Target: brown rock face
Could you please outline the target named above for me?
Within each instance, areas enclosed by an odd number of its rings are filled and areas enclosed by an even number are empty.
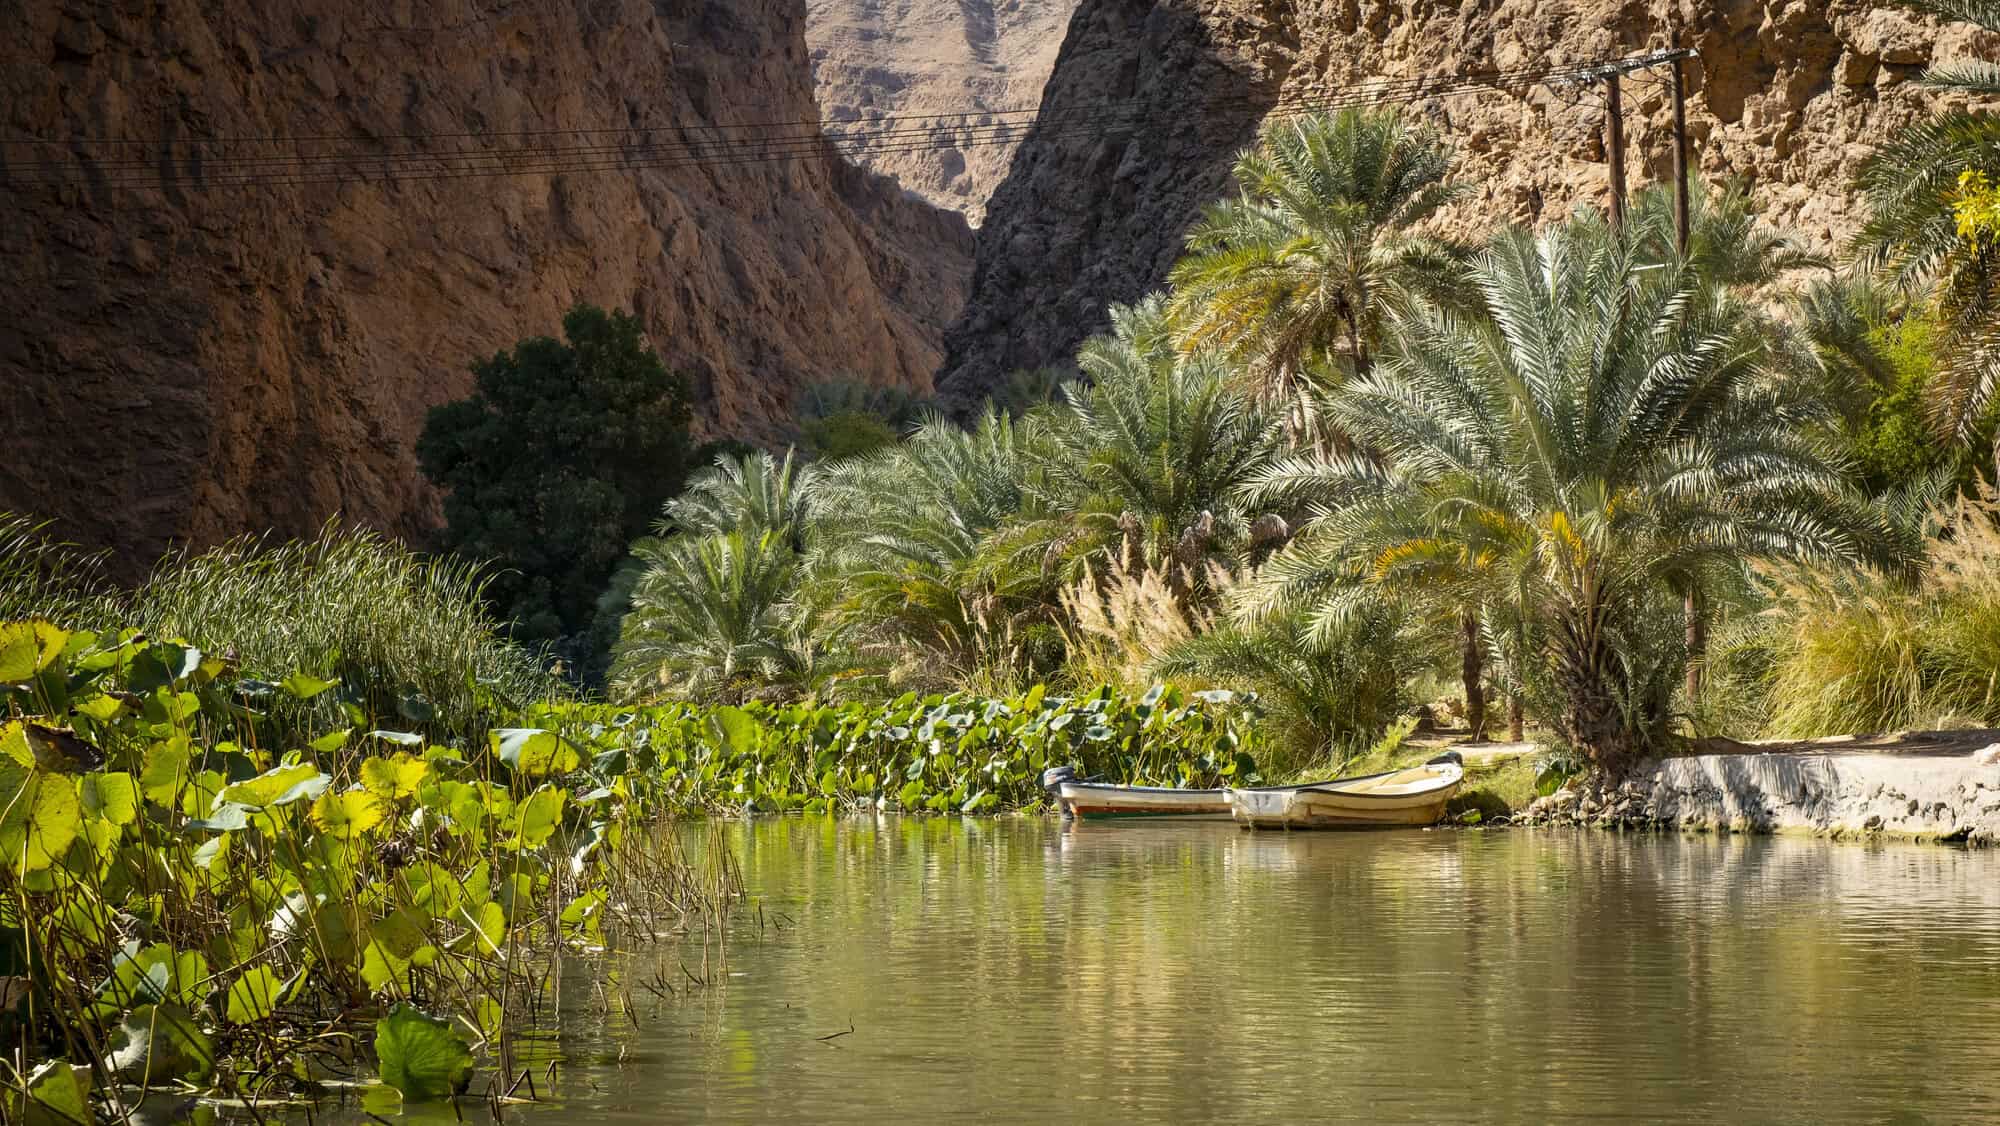
[[[558,333],[560,313],[579,299],[636,311],[661,355],[691,377],[706,433],[771,437],[799,385],[840,374],[926,391],[940,357],[939,334],[963,298],[971,238],[963,221],[821,153],[749,163],[717,140],[754,134],[732,124],[816,120],[804,35],[804,0],[461,0],[439,5],[321,0],[57,0],[13,8],[0,74],[0,288],[9,303],[0,325],[0,506],[59,518],[63,533],[142,565],[174,540],[208,541],[244,530],[307,531],[332,514],[405,533],[433,522],[437,502],[415,465],[413,446],[428,407],[466,393],[469,363],[529,335]],[[514,147],[510,175],[369,179],[352,163],[300,173],[299,156],[317,153],[435,152],[435,173],[472,167],[453,151]],[[704,162],[688,160],[687,142],[706,142]],[[251,170],[265,184],[226,185]]]
[[[1870,0],[1468,0],[1454,4],[1365,0],[1083,0],[1050,80],[1042,115],[987,209],[969,302],[950,334],[940,388],[960,403],[981,398],[1016,368],[1065,363],[1081,340],[1103,325],[1105,303],[1129,301],[1161,285],[1200,206],[1228,189],[1228,166],[1267,111],[1292,112],[1367,80],[1548,67],[1626,56],[1667,46],[1676,21],[1701,60],[1689,65],[1691,134],[1697,166],[1709,179],[1746,178],[1769,218],[1830,249],[1861,221],[1848,182],[1872,147],[1948,100],[1909,82],[1930,59],[1994,54],[1996,45],[1962,27],[1944,30]],[[1490,89],[1416,102],[1460,147],[1462,175],[1475,192],[1457,219],[1478,230],[1509,221],[1536,222],[1607,198],[1602,87],[1555,89]],[[1631,185],[1671,179],[1671,109],[1661,74],[1625,79]],[[1079,108],[1126,99],[1146,109],[1126,117],[1099,114],[1093,130],[1075,130]]]
[[[1014,150],[1032,123],[1076,0],[810,0],[808,33],[819,100],[831,132],[851,138],[840,146],[866,168],[892,176],[905,188],[979,222],[990,194],[1007,172]]]

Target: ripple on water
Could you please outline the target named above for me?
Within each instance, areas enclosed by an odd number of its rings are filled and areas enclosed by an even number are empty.
[[[574,966],[561,1043],[570,1060],[552,1103],[528,1113],[564,1123],[774,1119],[869,1123],[894,1119],[1078,1120],[1633,1121],[1685,1118],[1778,1122],[1983,1120],[2000,1100],[2000,855],[1930,846],[1869,846],[1809,840],[1514,831],[1248,835],[1225,825],[1061,827],[1046,821],[793,820],[765,820],[734,830],[746,879],[784,929],[735,933],[723,986],[686,1002],[641,1001],[631,1016],[608,1017],[587,1004],[589,966]],[[622,974],[650,973],[649,955],[634,955]]]

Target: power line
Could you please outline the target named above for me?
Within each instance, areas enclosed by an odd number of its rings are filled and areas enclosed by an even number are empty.
[[[675,131],[726,134],[703,139],[652,140],[667,129],[559,129],[495,132],[448,132],[364,138],[293,136],[140,140],[110,138],[0,141],[0,145],[53,147],[63,145],[154,146],[156,153],[93,159],[73,152],[68,160],[7,162],[8,176],[23,184],[77,184],[128,188],[257,186],[451,179],[512,175],[548,175],[647,168],[718,167],[828,156],[894,153],[1015,143],[1024,136],[1065,137],[1137,124],[1120,118],[1150,109],[1141,99],[1120,99],[1044,111],[1031,109],[902,115],[872,127],[827,129],[814,122],[776,122],[697,126]],[[1465,72],[1429,78],[1368,80],[1317,94],[1264,103],[1249,95],[1220,95],[1170,112],[1247,113],[1267,118],[1541,85],[1584,85],[1681,57],[1657,54],[1565,66]],[[394,149],[367,153],[351,146],[399,142],[457,142],[472,139],[565,138],[586,143]],[[292,145],[292,153],[230,152],[235,148]],[[1021,123],[973,119],[1035,114],[1030,132]],[[343,151],[314,153],[299,148],[316,144],[349,146]],[[772,131],[810,129],[797,135]]]

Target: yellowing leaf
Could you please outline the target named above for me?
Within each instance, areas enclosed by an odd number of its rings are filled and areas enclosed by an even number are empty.
[[[360,768],[361,783],[370,792],[384,799],[394,800],[414,795],[429,770],[429,763],[405,752],[388,758],[371,757],[363,761]]]
[[[340,794],[329,793],[320,797],[313,805],[311,815],[314,824],[324,832],[341,839],[351,841],[370,832],[383,821],[386,811],[382,802],[374,795],[362,790],[351,790]]]

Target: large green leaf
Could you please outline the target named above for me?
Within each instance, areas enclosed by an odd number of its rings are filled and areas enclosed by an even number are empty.
[[[232,1024],[243,1024],[266,1019],[274,1015],[286,988],[274,971],[268,966],[257,966],[247,971],[231,984],[227,994],[225,1016]]]
[[[218,802],[227,802],[258,810],[286,805],[302,800],[311,800],[320,797],[331,783],[331,778],[309,763],[278,766],[253,778],[224,787],[218,795]]]
[[[512,847],[532,849],[538,848],[546,842],[561,821],[566,791],[545,786],[517,805],[511,822],[515,837],[507,843]]]
[[[67,776],[26,769],[10,757],[0,757],[0,862],[15,876],[42,870],[56,861],[69,847],[81,827],[81,807],[75,785]]]
[[[513,770],[530,778],[535,778],[576,770],[580,760],[576,751],[556,733],[540,729],[511,728],[494,730],[490,737],[496,756]]]
[[[129,824],[138,818],[139,792],[137,784],[128,772],[109,772],[84,775],[81,780],[80,795],[83,807],[89,813],[118,826]]]
[[[148,800],[160,805],[171,805],[186,781],[191,759],[188,743],[184,737],[177,736],[152,746],[146,757],[140,779],[142,791]]]
[[[29,1076],[23,1092],[7,1092],[6,1105],[10,1111],[5,1118],[22,1126],[95,1126],[97,1119],[89,1098],[89,1070],[57,1059],[44,1063]]]
[[[751,753],[756,749],[759,727],[755,719],[741,708],[727,705],[712,709],[709,719],[716,743],[729,752],[738,755]]]
[[[187,1010],[178,1005],[144,1005],[127,1014],[119,1029],[109,1062],[113,1070],[126,1079],[148,1085],[176,1079],[203,1080],[212,1072],[215,1059],[212,1042]]]
[[[470,1083],[473,1056],[464,1038],[449,1021],[423,1013],[405,1002],[377,1022],[375,1046],[383,1082],[399,1091],[407,1099],[419,1101],[449,1097],[463,1092]]]

